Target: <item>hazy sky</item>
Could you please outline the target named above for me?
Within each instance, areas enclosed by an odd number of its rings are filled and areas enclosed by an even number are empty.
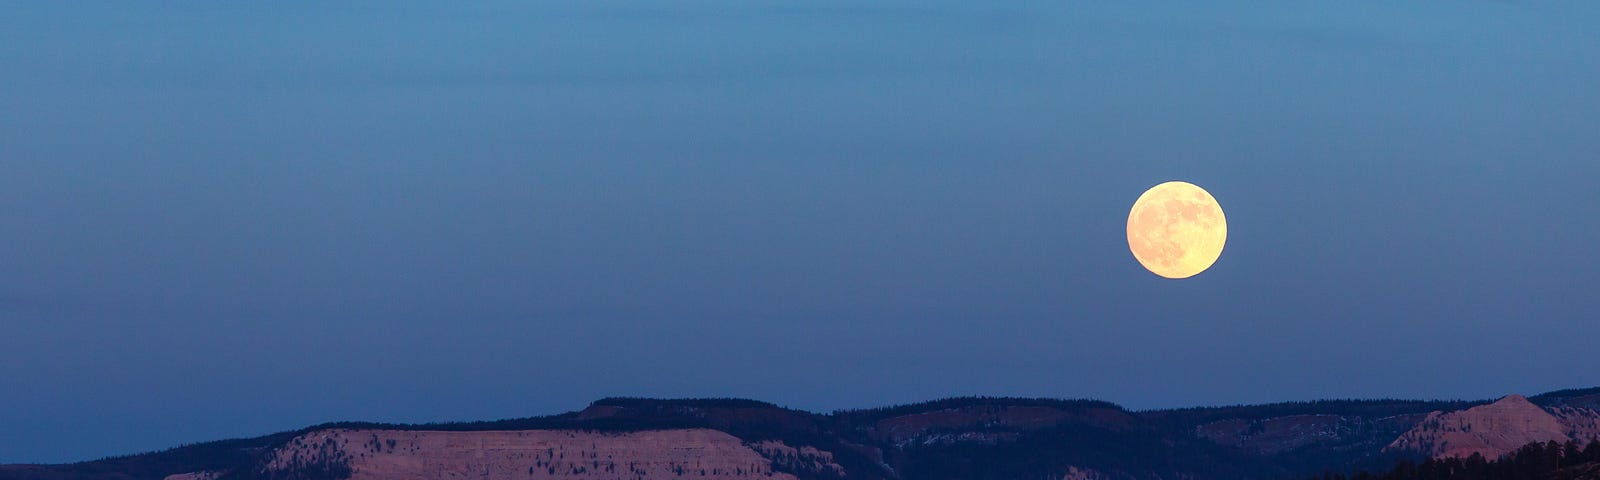
[[[874,406],[959,395],[1094,397],[1137,408],[1348,397],[1487,397],[1600,384],[1593,367],[1600,330],[1600,3],[1587,1],[1247,2],[1061,2],[1056,6],[975,2],[726,1],[486,2],[473,7],[311,2],[15,2],[0,13],[0,463],[78,460],[344,420],[421,422],[530,416],[574,410],[601,396],[743,396],[811,410]],[[1163,280],[1140,268],[1123,238],[1128,207],[1145,188],[1173,178],[1204,185],[1225,207],[1230,229],[1227,248],[1212,270],[1186,281]]]

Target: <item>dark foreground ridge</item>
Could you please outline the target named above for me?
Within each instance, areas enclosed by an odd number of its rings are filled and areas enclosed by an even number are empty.
[[[1583,480],[1600,478],[1600,441],[1589,442],[1587,446],[1575,441],[1560,443],[1559,442],[1531,443],[1497,460],[1490,460],[1476,454],[1465,458],[1457,457],[1427,460],[1421,463],[1402,461],[1389,471],[1376,473],[1363,471],[1348,475],[1329,473],[1310,480],[1462,480],[1466,479],[1485,480]]]
[[[1131,412],[1108,401],[964,397],[876,409],[846,410],[820,414],[745,399],[604,398],[579,411],[550,416],[448,424],[331,423],[249,439],[210,442],[139,454],[65,465],[0,465],[0,479],[694,478],[888,479],[1318,479],[1357,471],[1390,472],[1393,475],[1428,465],[1430,476],[1385,476],[1371,478],[1534,478],[1450,476],[1452,464],[1489,471],[1490,461],[1515,453],[1507,462],[1528,462],[1525,444],[1540,445],[1538,460],[1567,472],[1558,478],[1595,478],[1583,449],[1600,431],[1600,387],[1494,401],[1334,400]],[[1393,474],[1397,464],[1413,469]]]

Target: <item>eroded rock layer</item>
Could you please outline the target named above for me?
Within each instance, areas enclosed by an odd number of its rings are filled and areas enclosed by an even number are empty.
[[[1555,416],[1519,395],[1510,395],[1490,404],[1453,412],[1433,412],[1416,426],[1402,435],[1385,449],[1418,451],[1434,457],[1467,457],[1477,453],[1488,459],[1494,459],[1530,443],[1551,441],[1565,442],[1571,439],[1568,426]]]
[[[337,471],[347,467],[351,480],[413,480],[467,478],[492,480],[567,479],[741,479],[752,478],[794,480],[794,475],[773,471],[772,461],[733,436],[717,430],[692,429],[610,433],[551,430],[464,432],[330,429],[303,434],[275,452],[265,467],[272,471]]]

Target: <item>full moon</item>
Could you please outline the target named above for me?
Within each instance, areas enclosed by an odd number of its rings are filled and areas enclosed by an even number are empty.
[[[1188,278],[1207,270],[1220,257],[1228,233],[1222,208],[1211,194],[1196,185],[1179,181],[1171,181],[1154,186],[1142,194],[1134,204],[1128,218],[1127,233],[1129,247],[1135,257],[1146,269],[1162,277],[1175,279]]]

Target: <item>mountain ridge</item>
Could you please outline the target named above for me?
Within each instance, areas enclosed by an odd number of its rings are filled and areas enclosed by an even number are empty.
[[[954,397],[911,404],[815,413],[750,399],[726,398],[655,399],[632,397],[602,397],[581,410],[552,415],[487,421],[420,424],[334,422],[258,437],[200,443],[161,451],[60,465],[0,465],[0,480],[115,479],[246,479],[434,478],[459,474],[490,478],[737,478],[754,477],[906,479],[981,478],[1277,478],[1328,471],[1387,467],[1392,461],[1442,455],[1447,450],[1420,440],[1436,437],[1426,428],[1430,419],[1453,418],[1515,398],[1522,415],[1539,418],[1540,432],[1550,439],[1553,420],[1567,439],[1600,435],[1600,413],[1589,407],[1600,401],[1600,388],[1553,391],[1531,397],[1509,396],[1496,401],[1333,400],[1134,411],[1100,400],[997,397]],[[1489,456],[1522,446],[1500,442],[1476,451]],[[583,466],[564,456],[568,454],[590,458]],[[720,464],[700,472],[692,465]],[[674,447],[672,439],[696,439]],[[1506,431],[1508,439],[1526,432]]]

